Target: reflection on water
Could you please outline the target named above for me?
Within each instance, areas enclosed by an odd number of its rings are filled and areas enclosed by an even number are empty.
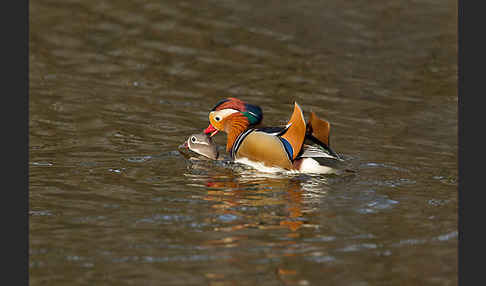
[[[457,280],[457,86],[456,1],[373,2],[303,1],[285,3],[254,1],[116,1],[29,1],[29,278],[31,285],[142,284],[187,285],[322,285],[323,277],[329,285],[455,285]],[[306,113],[313,111],[332,122],[332,148],[341,154],[354,172],[341,175],[263,174],[240,164],[189,159],[179,153],[178,147],[188,136],[207,127],[209,110],[219,100],[232,95],[263,107],[266,125],[286,123],[295,99]],[[224,147],[226,135],[217,135],[215,142]]]
[[[243,177],[230,181],[212,181],[215,179],[204,180],[208,188],[207,195],[201,199],[216,203],[212,205],[223,220],[232,221],[236,219],[246,217],[244,225],[233,225],[228,229],[214,229],[217,230],[225,230],[229,231],[239,229],[246,227],[255,227],[261,229],[275,228],[284,227],[294,231],[300,228],[306,220],[303,214],[318,211],[312,205],[312,200],[308,199],[304,201],[303,195],[305,190],[299,181],[285,178],[267,178],[247,180]],[[261,208],[267,209],[271,207],[279,209],[277,213],[270,215],[259,215]],[[318,225],[306,224],[305,227],[312,227]],[[325,195],[325,190],[321,189],[319,190]],[[285,190],[286,194],[281,194],[281,190]],[[306,202],[310,204],[303,204]]]

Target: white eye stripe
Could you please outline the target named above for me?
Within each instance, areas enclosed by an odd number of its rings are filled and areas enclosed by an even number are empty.
[[[219,121],[224,118],[231,114],[235,113],[240,111],[233,109],[224,109],[222,110],[210,112],[213,113],[214,117],[213,117],[215,121]],[[219,117],[219,120],[216,120],[217,117]]]

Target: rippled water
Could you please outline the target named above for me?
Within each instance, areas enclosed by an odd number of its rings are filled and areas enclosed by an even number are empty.
[[[29,279],[31,285],[453,285],[457,283],[457,67],[456,2],[431,0],[374,2],[312,1],[129,1],[29,1]],[[355,173],[339,176],[263,174],[238,165],[187,159],[176,150],[186,137],[208,126],[208,112],[217,101],[231,95],[263,107],[266,124],[281,124],[289,118],[294,99],[308,112],[312,110],[332,123],[332,148],[342,155]],[[224,146],[226,135],[217,135],[216,142]]]

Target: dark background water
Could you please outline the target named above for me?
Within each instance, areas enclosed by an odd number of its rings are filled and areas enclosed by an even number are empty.
[[[29,280],[31,285],[418,285],[457,285],[457,1],[254,1],[35,1],[29,1]],[[262,106],[267,124],[281,124],[289,118],[294,101],[332,122],[332,146],[357,173],[348,176],[270,175],[219,164],[187,161],[176,149],[188,136],[208,126],[208,112],[217,101],[230,95]],[[226,136],[218,134],[216,141],[223,146]]]

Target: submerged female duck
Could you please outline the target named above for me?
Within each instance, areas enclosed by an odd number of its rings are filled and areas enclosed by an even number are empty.
[[[188,139],[179,147],[183,150],[188,150],[208,158],[214,160],[222,159],[221,158],[217,149],[217,146],[212,139],[212,138],[205,134],[200,133],[190,135]]]
[[[319,118],[312,112],[308,123],[305,122],[302,110],[299,105],[295,102],[293,114],[285,127],[254,127],[262,121],[263,115],[259,107],[245,103],[235,98],[229,98],[218,103],[209,114],[210,125],[203,132],[211,137],[222,131],[227,133],[227,139],[226,150],[234,161],[250,165],[258,169],[262,166],[306,173],[333,173],[337,171],[336,166],[342,161],[339,157],[329,146],[329,138],[330,124],[326,121]],[[318,146],[314,146],[303,143],[307,139]]]

